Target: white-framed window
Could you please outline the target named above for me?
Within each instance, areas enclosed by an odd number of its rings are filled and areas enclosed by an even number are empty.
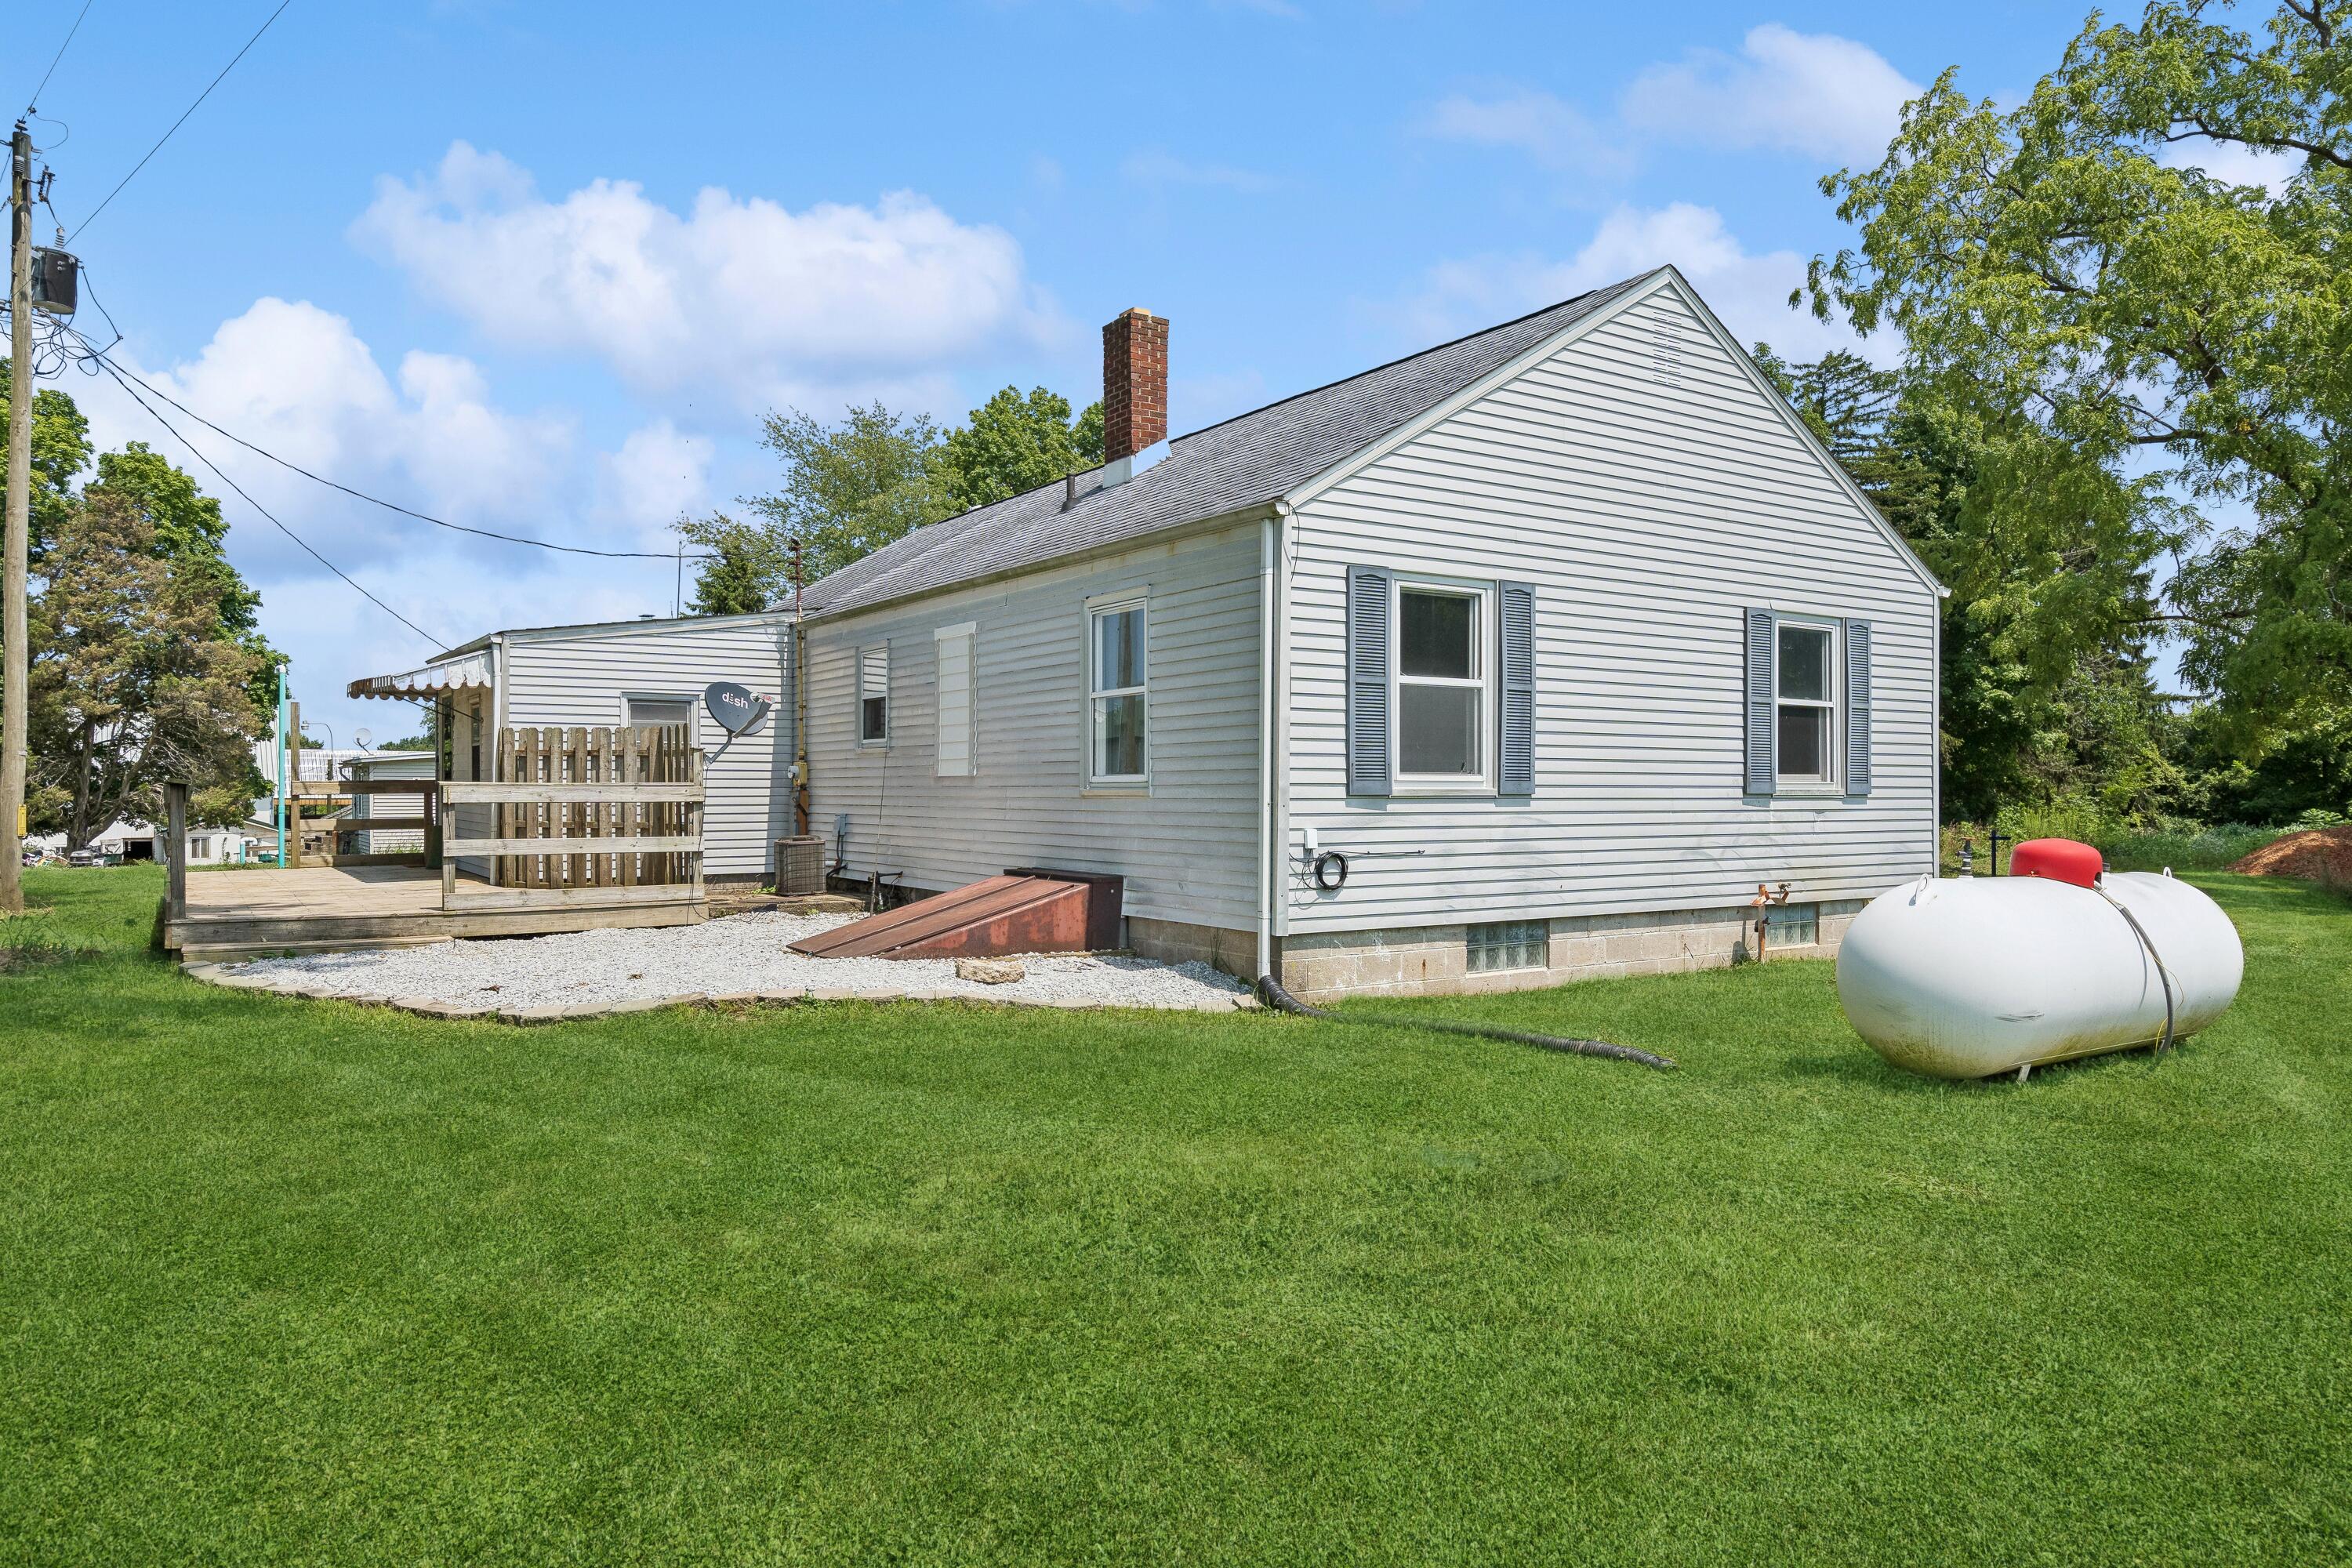
[[[1777,780],[1783,787],[1834,787],[1839,778],[1838,710],[1839,630],[1836,622],[1783,616],[1777,621],[1775,659]]]
[[[935,773],[940,777],[967,777],[973,773],[972,758],[971,644],[976,623],[968,621],[935,629],[937,725]]]
[[[1486,586],[1399,577],[1396,584],[1392,637],[1395,730],[1394,777],[1402,789],[1481,787],[1489,781],[1491,747],[1491,589]]]
[[[623,723],[629,727],[684,726],[688,731],[689,743],[694,740],[696,704],[694,698],[688,694],[629,692],[623,695]]]
[[[889,669],[887,643],[860,647],[857,658],[858,700],[857,705],[858,741],[861,745],[887,745],[889,736]]]
[[[1139,595],[1090,603],[1087,608],[1088,695],[1087,721],[1089,782],[1097,784],[1140,784],[1148,781],[1148,635],[1146,598]]]

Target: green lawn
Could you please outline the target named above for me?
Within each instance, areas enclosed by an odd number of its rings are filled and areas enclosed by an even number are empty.
[[[144,953],[159,878],[132,870],[36,874],[0,1007],[0,1563],[953,1562],[2325,1563],[2352,1554],[2352,908],[2298,885],[2207,877],[2247,935],[2251,967],[2237,1010],[2177,1052],[2048,1070],[2024,1088],[1936,1085],[1885,1069],[1843,1026],[1825,964],[1800,963],[1441,1005],[1449,1012],[1662,1048],[1685,1064],[1675,1075],[1464,1038],[1285,1019],[846,1006],[646,1015],[526,1032],[207,989]]]

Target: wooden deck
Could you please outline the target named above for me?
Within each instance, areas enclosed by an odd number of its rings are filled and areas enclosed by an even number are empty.
[[[709,911],[699,883],[582,889],[577,903],[560,891],[501,889],[474,879],[457,878],[445,905],[442,874],[418,867],[367,866],[227,871],[192,870],[185,877],[185,914],[166,924],[165,945],[190,960],[217,960],[281,952],[315,952],[420,944],[451,938],[525,935],[602,928],[636,928],[700,923]]]

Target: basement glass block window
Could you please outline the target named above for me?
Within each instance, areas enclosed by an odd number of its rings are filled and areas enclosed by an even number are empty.
[[[1769,948],[1812,945],[1819,942],[1818,905],[1790,904],[1769,908],[1767,917],[1767,941]]]
[[[1549,926],[1545,921],[1478,923],[1467,927],[1467,969],[1473,973],[1542,968],[1548,965]]]

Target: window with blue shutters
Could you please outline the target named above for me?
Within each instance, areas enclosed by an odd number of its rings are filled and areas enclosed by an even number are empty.
[[[1535,590],[1524,583],[1481,583],[1402,574],[1381,568],[1352,567],[1348,574],[1347,746],[1349,793],[1362,795],[1481,793],[1523,797],[1534,793],[1535,706]]]
[[[1871,628],[1868,621],[1776,612],[1759,608],[1747,611],[1745,787],[1748,793],[1867,795],[1871,789]]]

